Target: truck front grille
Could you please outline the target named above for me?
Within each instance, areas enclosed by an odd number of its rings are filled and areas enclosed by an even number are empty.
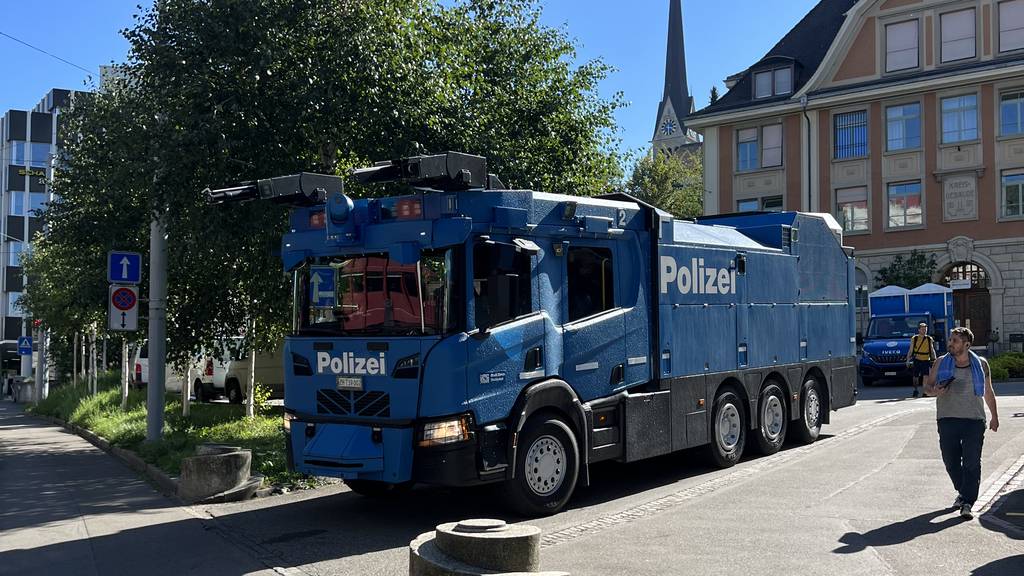
[[[388,394],[384,392],[368,392],[328,390],[317,390],[317,413],[322,414],[330,414],[346,416],[390,417],[390,399]]]
[[[897,353],[895,354],[872,354],[871,356],[876,362],[884,364],[901,364],[905,362],[906,355]]]

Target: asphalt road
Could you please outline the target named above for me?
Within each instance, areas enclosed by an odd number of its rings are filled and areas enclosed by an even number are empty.
[[[705,465],[700,451],[691,451],[632,464],[601,463],[592,470],[592,486],[578,490],[568,509],[550,518],[526,520],[508,515],[489,489],[452,490],[424,487],[395,500],[361,498],[341,485],[241,503],[196,507],[190,511],[207,520],[207,529],[278,571],[304,574],[407,575],[409,541],[438,524],[468,518],[495,517],[542,527],[542,568],[583,574],[830,574],[843,575],[918,574],[931,576],[1024,574],[1024,492],[1019,484],[1007,484],[1012,472],[1024,464],[1024,383],[997,384],[1002,425],[998,433],[988,433],[985,440],[982,492],[975,521],[961,521],[949,507],[954,495],[939,458],[932,399],[910,399],[910,386],[885,386],[863,389],[858,405],[835,413],[817,444],[789,447],[771,457],[748,457],[733,469],[717,470]]]

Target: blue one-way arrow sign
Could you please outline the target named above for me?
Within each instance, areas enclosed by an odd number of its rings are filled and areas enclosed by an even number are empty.
[[[108,282],[126,284],[139,284],[141,280],[141,268],[142,258],[139,253],[132,252],[110,251],[108,254]]]
[[[22,336],[18,338],[18,355],[32,355],[32,338],[28,336]]]

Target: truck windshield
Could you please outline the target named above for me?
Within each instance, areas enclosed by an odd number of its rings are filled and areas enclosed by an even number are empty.
[[[872,319],[869,325],[867,338],[908,338],[918,333],[918,326],[920,322],[927,322],[927,316],[907,316],[903,317],[882,317]]]
[[[364,335],[415,336],[443,334],[453,331],[457,324],[453,315],[459,308],[451,302],[456,292],[453,281],[454,249],[423,251],[419,263],[401,264],[390,259],[387,254],[380,254],[322,259],[299,270],[297,277],[298,318],[296,324],[300,335],[360,336]]]

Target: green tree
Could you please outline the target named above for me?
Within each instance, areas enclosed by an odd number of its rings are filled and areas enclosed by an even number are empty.
[[[712,86],[710,93],[709,104],[715,104],[719,99],[719,93],[716,86]]]
[[[269,347],[288,326],[290,283],[274,254],[287,223],[283,207],[261,202],[210,208],[198,192],[205,187],[307,170],[341,174],[348,168],[409,153],[414,142],[424,151],[458,150],[483,155],[508,186],[587,195],[606,192],[622,178],[613,113],[624,104],[620,94],[606,100],[597,95],[597,86],[612,70],[599,59],[575,66],[575,44],[564,31],[539,24],[540,4],[535,0],[464,0],[453,4],[430,0],[157,0],[125,34],[131,46],[129,61],[117,68],[117,78],[93,98],[78,100],[65,116],[61,140],[66,157],[53,185],[60,199],[46,211],[50,230],[26,265],[31,275],[25,306],[54,330],[69,331],[105,318],[106,285],[103,281],[105,252],[113,248],[148,251],[149,221],[165,213],[168,238],[168,350],[173,359],[183,360],[198,347],[256,320],[261,329],[253,338],[257,348]],[[360,189],[358,194],[378,194],[380,189]]]
[[[694,218],[703,214],[704,183],[703,178],[703,152],[698,151],[685,151],[680,154],[670,154],[659,152],[646,155],[638,159],[634,165],[632,173],[625,185],[626,192],[648,203],[658,207],[680,218]]]
[[[935,254],[926,255],[914,249],[905,260],[903,255],[897,255],[889,266],[879,269],[876,275],[876,287],[880,288],[885,286],[892,285],[907,288],[913,288],[925,283],[931,282],[937,267]]]

